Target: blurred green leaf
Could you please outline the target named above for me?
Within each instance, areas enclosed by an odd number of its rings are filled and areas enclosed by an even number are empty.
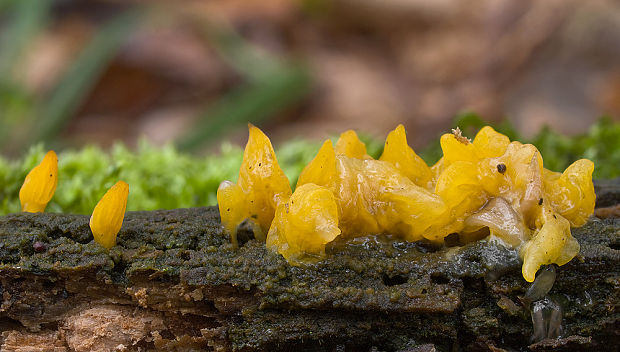
[[[4,80],[12,76],[15,67],[20,63],[20,59],[28,45],[32,42],[32,40],[47,24],[51,2],[48,0],[30,0],[8,1],[5,0],[3,6],[8,8],[7,21],[6,27],[0,32],[0,77]]]
[[[14,75],[28,46],[47,24],[50,10],[50,0],[24,0],[20,1],[10,0],[0,1],[0,10],[6,11],[6,21],[0,29],[0,146],[11,143],[12,131],[17,123],[30,116],[32,102],[30,95],[15,79]]]
[[[285,63],[276,57],[268,53],[249,43],[231,28],[227,29],[220,24],[216,27],[211,25],[202,23],[202,27],[207,39],[222,58],[247,80],[264,82],[273,73],[285,67]]]
[[[310,76],[304,67],[299,65],[280,67],[262,80],[253,82],[242,86],[215,102],[199,119],[199,123],[185,136],[179,139],[177,145],[182,150],[192,150],[215,140],[223,135],[231,129],[245,123],[250,122],[256,124],[272,116],[277,112],[300,100],[310,89]]]
[[[102,29],[98,31],[61,79],[49,98],[39,108],[41,118],[40,123],[36,124],[37,133],[33,134],[35,141],[50,141],[60,132],[79,107],[102,72],[140,20],[140,12],[136,10],[131,10],[119,15],[103,25]]]

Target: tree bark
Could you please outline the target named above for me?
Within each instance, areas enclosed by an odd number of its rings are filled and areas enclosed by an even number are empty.
[[[0,332],[2,351],[83,351],[125,349],[129,351],[147,350],[284,351],[453,351],[457,350],[506,351],[522,350],[547,351],[615,350],[620,343],[619,321],[620,287],[620,218],[593,219],[572,233],[581,244],[580,256],[558,269],[555,284],[545,298],[529,303],[526,292],[530,285],[523,280],[517,252],[485,240],[461,246],[437,248],[425,243],[409,243],[387,236],[373,236],[351,243],[335,243],[328,248],[328,258],[318,264],[294,267],[256,241],[247,230],[238,250],[231,247],[228,235],[223,230],[215,207],[127,213],[115,247],[108,251],[94,242],[88,226],[89,216],[45,213],[0,216]],[[596,188],[605,206],[618,205],[618,179]],[[532,342],[531,337],[542,331],[552,337],[554,328],[561,337]],[[561,332],[557,317],[560,312]]]

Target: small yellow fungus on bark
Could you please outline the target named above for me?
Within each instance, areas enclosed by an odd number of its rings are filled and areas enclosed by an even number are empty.
[[[119,181],[107,191],[95,207],[91,216],[89,224],[95,240],[99,244],[108,249],[112,248],[116,243],[116,237],[121,228],[124,219],[129,191],[129,185],[123,181]]]
[[[56,154],[53,150],[49,150],[46,154],[42,162],[31,170],[26,177],[22,187],[20,188],[19,196],[23,212],[43,212],[54,194],[57,186],[58,178],[58,159]]]

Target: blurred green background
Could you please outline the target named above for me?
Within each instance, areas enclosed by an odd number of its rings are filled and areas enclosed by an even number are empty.
[[[483,124],[491,124],[514,139],[533,143],[542,150],[546,167],[559,172],[578,158],[587,157],[596,162],[595,178],[610,178],[620,176],[620,6],[615,1],[464,1],[283,0],[139,1],[0,0],[0,214],[19,211],[18,191],[28,170],[38,163],[47,148],[59,151],[60,181],[48,211],[89,213],[105,190],[121,178],[131,185],[128,209],[135,210],[213,205],[219,181],[236,178],[249,122],[259,125],[273,140],[280,163],[293,184],[302,167],[314,156],[322,140],[351,128],[359,130],[373,155],[379,155],[386,133],[402,122],[408,130],[409,143],[431,164],[441,155],[436,137],[458,125],[470,138]]]

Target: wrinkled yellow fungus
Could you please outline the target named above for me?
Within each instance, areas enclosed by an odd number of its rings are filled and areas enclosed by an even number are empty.
[[[23,212],[43,212],[54,194],[57,186],[58,178],[58,159],[56,154],[53,150],[49,150],[46,154],[42,162],[31,170],[26,177],[24,182],[19,192],[19,196]]]
[[[97,204],[92,213],[89,224],[95,240],[100,245],[108,249],[112,248],[116,243],[116,237],[122,226],[126,208],[129,190],[129,185],[123,181],[119,181],[108,190]]]
[[[343,237],[356,237],[379,233],[394,233],[410,241],[420,240],[425,237],[432,240],[438,239],[440,233],[447,230],[442,219],[446,219],[448,209],[441,198],[424,188],[417,185],[399,172],[394,165],[386,161],[352,158],[345,155],[328,155],[330,149],[326,148],[321,150],[315,159],[304,169],[298,182],[298,186],[308,183],[313,183],[327,188],[332,191],[337,201],[340,227]],[[419,221],[424,217],[429,221]],[[323,183],[326,179],[330,183]]]
[[[262,131],[253,125],[249,125],[249,138],[245,149],[237,183],[225,181],[220,184],[217,193],[220,215],[222,223],[230,234],[233,245],[237,246],[236,234],[238,225],[248,218],[253,226],[255,237],[260,240],[265,240],[265,236],[271,225],[277,206],[280,202],[288,200],[291,195],[291,190],[289,180],[279,166],[273,148],[269,139]]]
[[[248,165],[245,159],[251,156],[267,165],[269,172],[252,173],[252,182],[222,183],[218,192],[223,223],[233,235],[237,225],[245,218],[264,219],[258,222],[262,231],[271,224],[266,240],[268,247],[281,254],[292,264],[311,262],[324,257],[326,245],[337,237],[344,239],[380,233],[392,234],[408,241],[428,240],[441,243],[448,234],[459,233],[460,242],[479,239],[489,232],[509,246],[518,249],[523,261],[522,274],[527,281],[533,281],[540,265],[555,263],[562,266],[578,254],[580,244],[571,236],[570,227],[582,226],[594,210],[595,197],[592,182],[593,163],[588,160],[578,160],[560,174],[543,168],[543,158],[533,145],[513,142],[490,127],[483,127],[471,141],[457,129],[441,137],[442,158],[430,168],[407,144],[405,128],[401,125],[388,135],[380,161],[367,155],[365,146],[353,131],[343,133],[334,148],[329,140],[324,143],[316,156],[301,173],[294,193],[287,187],[277,188],[278,183],[287,186],[267,138],[260,133],[260,142],[254,141],[251,132],[240,175]],[[260,218],[249,199],[254,199],[262,196],[263,204],[269,204],[267,214]]]
[[[536,273],[541,265],[554,263],[559,265],[563,265],[567,263],[579,253],[580,246],[576,239],[570,234],[570,224],[566,219],[549,208],[547,204],[542,205],[541,220],[542,227],[536,230],[531,241],[525,242],[521,250],[524,261],[522,268],[523,277],[529,282],[534,281]]]
[[[288,201],[280,203],[276,211],[276,215],[268,234],[266,243],[267,247],[282,254],[287,260],[296,262],[300,259],[307,261],[323,258],[325,252],[325,245],[335,239],[342,232],[339,228],[337,204],[333,193],[324,187],[310,183],[299,186]]]

